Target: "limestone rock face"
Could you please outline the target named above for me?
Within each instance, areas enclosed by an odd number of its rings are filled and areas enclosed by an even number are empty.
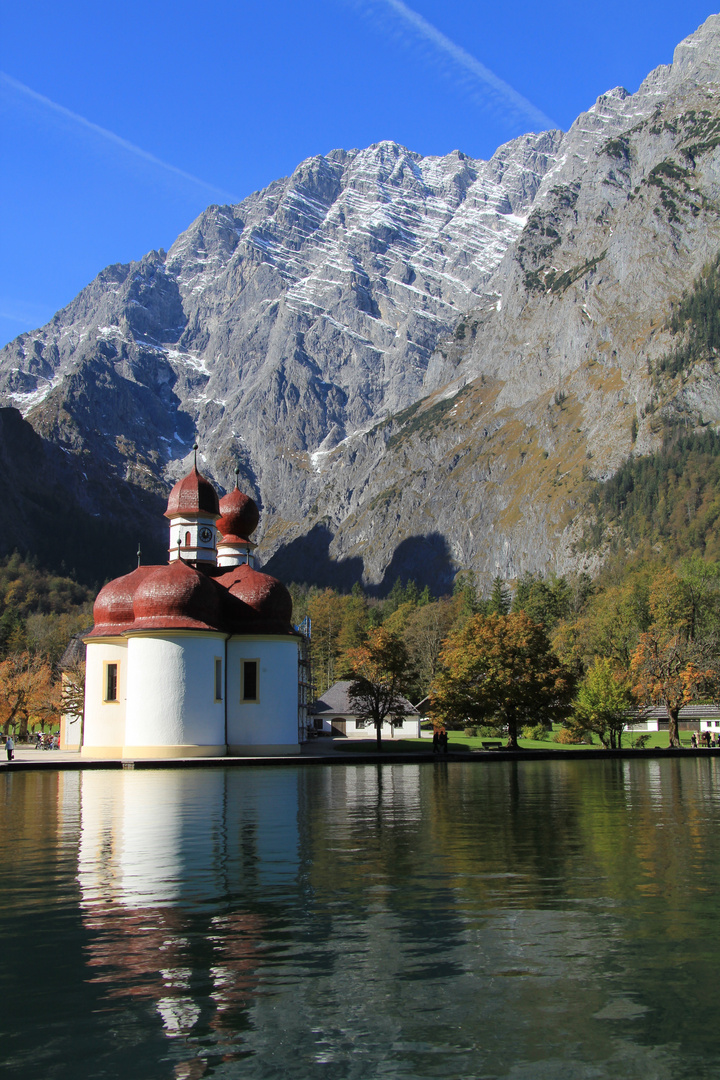
[[[136,264],[109,267],[43,329],[16,339],[0,353],[0,401],[19,408],[29,423],[101,488],[104,475],[126,485],[128,506],[137,492],[146,514],[184,470],[197,432],[202,470],[227,490],[239,465],[241,486],[261,505],[260,552],[281,577],[341,584],[360,578],[379,587],[410,575],[440,591],[460,566],[512,577],[526,569],[566,569],[581,564],[572,547],[582,526],[576,517],[590,479],[610,475],[630,452],[645,453],[658,443],[648,365],[669,347],[668,308],[720,248],[720,16],[713,16],[631,95],[619,88],[604,95],[567,131],[523,136],[481,163],[458,153],[426,159],[390,142],[307,160],[293,174],[233,207],[209,207],[166,252],[152,252]],[[720,423],[720,396],[714,371],[697,370],[666,407]],[[98,512],[113,516],[118,503],[99,497]]]

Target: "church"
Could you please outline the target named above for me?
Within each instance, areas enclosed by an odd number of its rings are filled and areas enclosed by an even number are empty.
[[[192,470],[171,489],[165,516],[169,522],[169,561],[165,565],[142,566],[102,587],[94,606],[94,627],[86,638],[85,709],[82,754],[89,757],[130,758],[174,758],[235,755],[282,755],[299,753],[305,724],[302,635],[292,626],[292,600],[284,584],[255,568],[255,544],[250,538],[260,521],[256,503],[236,487],[220,500],[214,486],[197,471],[197,446]]]

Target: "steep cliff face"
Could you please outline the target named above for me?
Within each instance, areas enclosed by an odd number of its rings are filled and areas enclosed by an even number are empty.
[[[327,477],[327,505],[343,508],[330,527],[330,554],[340,560],[363,556],[366,573],[375,580],[396,569],[406,572],[405,552],[416,563],[423,558],[417,539],[434,533],[449,566],[471,566],[485,575],[516,576],[526,570],[596,568],[574,549],[583,529],[582,511],[593,480],[608,477],[630,453],[647,453],[659,445],[661,412],[684,416],[688,424],[720,422],[719,384],[712,364],[701,364],[665,392],[658,412],[650,373],[656,360],[672,346],[667,320],[671,307],[720,247],[720,18],[714,17],[677,51],[673,65],[653,73],[634,97],[614,90],[578,119],[561,144],[557,165],[545,175],[523,231],[487,284],[491,298],[466,315],[432,358],[425,376],[426,397],[418,405],[318,461]]]
[[[195,433],[200,439],[204,469],[225,487],[239,464],[242,483],[264,506],[262,550],[277,571],[298,579],[348,583],[360,576],[376,585],[409,575],[445,588],[459,566],[513,577],[524,570],[578,565],[572,544],[582,530],[581,510],[592,479],[609,475],[628,454],[652,450],[659,433],[648,367],[670,346],[666,321],[670,306],[720,247],[720,17],[714,16],[677,49],[672,65],[653,72],[634,96],[617,89],[605,95],[569,130],[516,139],[483,163],[458,154],[424,159],[392,143],[316,158],[236,207],[210,207],[170,248],[128,266],[109,267],[43,330],[19,338],[0,353],[0,394],[92,484],[95,512],[116,517],[119,483],[127,505],[142,495],[142,529],[185,464]],[[705,364],[674,389],[662,407],[720,423],[720,397],[714,370]]]

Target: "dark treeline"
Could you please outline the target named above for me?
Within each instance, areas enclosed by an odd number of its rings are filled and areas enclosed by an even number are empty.
[[[647,552],[660,544],[671,559],[687,554],[716,559],[720,557],[720,542],[717,525],[720,514],[720,436],[713,430],[686,433],[681,429],[675,428],[667,433],[661,450],[656,454],[627,460],[611,479],[600,485],[591,493],[590,500],[596,515],[595,525],[590,529],[585,546],[597,547],[606,539],[613,540],[616,547],[629,545]]]
[[[55,574],[38,566],[34,560],[25,560],[17,553],[0,560],[0,658],[26,651],[41,656],[55,668],[71,637],[92,626],[92,607],[95,591],[75,581],[69,576]]]
[[[655,372],[656,381],[664,375],[673,377],[686,371],[698,361],[714,361],[720,348],[720,255],[705,267],[689,292],[684,293],[679,303],[673,309],[667,327],[680,339],[673,350],[658,361]]]

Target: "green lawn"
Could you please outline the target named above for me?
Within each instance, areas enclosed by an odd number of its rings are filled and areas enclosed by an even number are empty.
[[[397,752],[432,751],[432,737],[416,738],[382,739],[382,751],[390,753]],[[482,743],[498,736],[489,736],[467,737],[460,732],[452,731],[449,734],[449,749],[482,750]],[[520,738],[518,741],[520,749],[535,749],[563,751],[589,745],[589,743],[572,745],[558,743],[551,739],[543,740],[535,740]],[[349,740],[336,740],[335,746],[344,751],[354,753],[372,753],[376,748],[376,740],[361,740],[363,741]],[[650,737],[645,744],[646,749],[665,749],[669,747],[668,732],[650,732]],[[625,733],[622,740],[622,749],[630,749],[637,736],[635,733]],[[690,748],[691,732],[680,732],[681,745]],[[597,737],[593,737],[592,746],[601,750],[602,745]]]

